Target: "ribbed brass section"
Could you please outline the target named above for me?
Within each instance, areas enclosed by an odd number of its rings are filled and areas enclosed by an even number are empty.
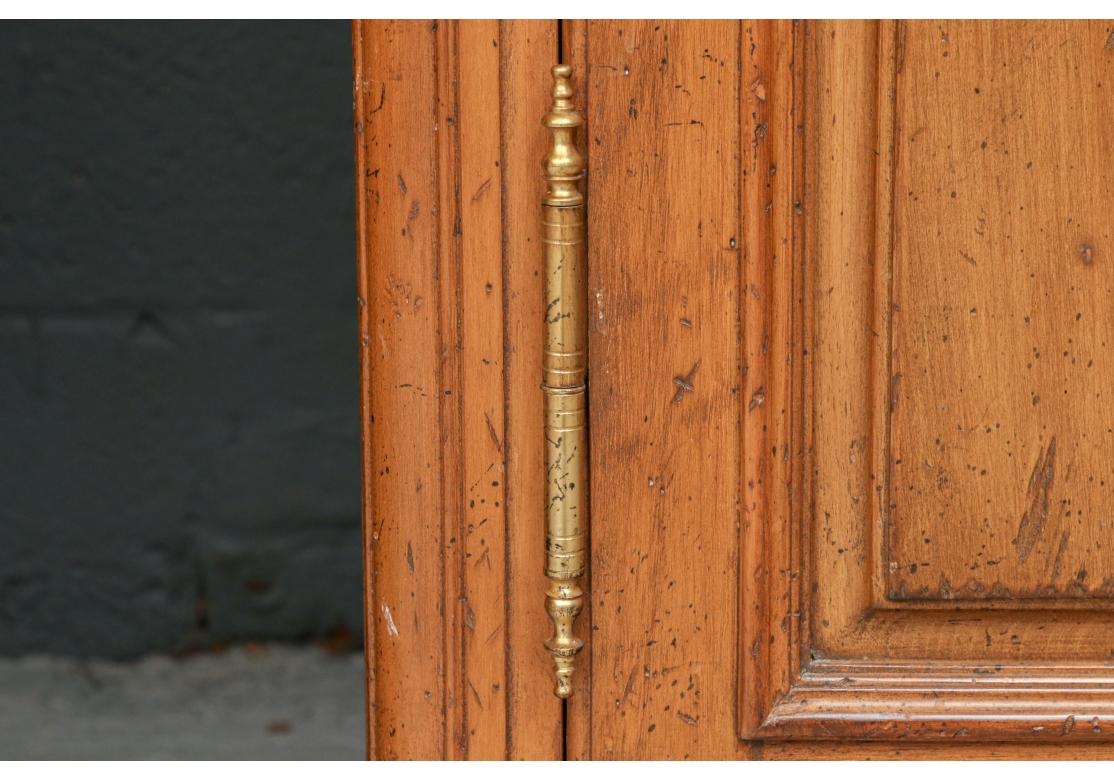
[[[573,107],[569,65],[554,66],[553,104],[542,122],[552,132],[551,146],[543,164],[548,189],[542,202],[546,272],[546,330],[542,385],[545,395],[546,473],[546,544],[545,573],[550,582],[545,603],[554,625],[554,634],[544,643],[556,662],[556,696],[566,698],[571,694],[574,659],[585,643],[574,635],[574,622],[582,609],[585,596],[579,582],[586,569],[587,535],[587,440],[586,436],[587,294],[584,197],[578,186],[584,175],[584,162],[576,147],[575,134],[584,121]]]

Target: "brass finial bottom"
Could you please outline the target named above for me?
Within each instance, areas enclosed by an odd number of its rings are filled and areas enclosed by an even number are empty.
[[[545,642],[545,647],[555,658],[555,695],[563,699],[569,698],[572,692],[572,675],[575,669],[575,657],[585,642],[573,635],[573,625],[583,606],[584,598],[583,591],[576,581],[566,581],[552,580],[546,598],[546,607],[554,626],[554,635]]]

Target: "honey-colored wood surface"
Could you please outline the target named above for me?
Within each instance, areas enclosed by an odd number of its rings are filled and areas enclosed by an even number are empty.
[[[752,733],[773,736],[941,740],[1110,740],[1114,703],[1110,662],[1114,619],[1108,608],[1078,599],[1050,602],[1039,609],[1000,590],[995,602],[943,610],[890,601],[878,583],[893,572],[887,528],[940,507],[938,495],[902,496],[897,481],[906,461],[920,468],[937,456],[937,436],[904,442],[904,451],[892,450],[889,437],[904,423],[894,414],[907,400],[903,364],[918,376],[950,376],[959,385],[970,367],[946,345],[923,349],[912,361],[902,336],[927,332],[922,326],[905,329],[905,299],[890,300],[890,292],[904,289],[901,274],[944,264],[927,246],[906,256],[906,233],[938,229],[932,199],[908,212],[900,199],[916,158],[902,152],[902,94],[916,58],[930,55],[911,40],[963,40],[963,28],[951,34],[927,23],[817,24],[806,27],[804,85],[805,226],[803,344],[809,351],[803,410],[805,468],[813,480],[803,499],[800,523],[783,531],[804,541],[788,561],[799,572],[800,643],[786,664],[770,664],[770,683],[792,688],[766,712],[766,722]],[[941,532],[934,545],[941,560],[974,560],[993,529],[984,526],[982,535]],[[1027,289],[1028,273],[1019,280],[1001,272],[983,284],[1002,296]],[[1026,37],[1061,40],[1064,27],[1033,24]],[[997,490],[1032,491],[1033,481],[1029,475],[999,482]],[[1061,220],[1050,207],[1034,218],[1034,227]],[[998,344],[1002,351],[1030,350],[1016,337]],[[1078,22],[1070,28],[1075,37],[1096,39],[1094,32]],[[957,302],[972,294],[970,284],[948,288]],[[944,512],[951,524],[965,522],[959,505]],[[924,155],[947,157],[952,147],[945,142]],[[935,203],[951,204],[951,189],[943,186]],[[978,501],[992,503],[996,494],[989,485]],[[923,285],[907,297],[931,299]],[[971,117],[957,110],[950,121],[967,122]],[[1008,525],[1025,524],[1023,507]],[[987,402],[1006,391],[985,388]],[[1007,268],[1015,262],[1009,252],[999,261]],[[1041,416],[1032,428],[1055,421]],[[1044,113],[1046,123],[1066,121]],[[1043,254],[1042,269],[1056,260]],[[1009,46],[995,54],[1010,59]],[[971,69],[981,79],[987,68]]]
[[[538,387],[543,315],[538,215],[545,139],[537,124],[547,105],[546,77],[556,53],[556,25],[551,22],[375,22],[357,22],[353,28],[365,474],[370,753],[380,758],[556,758],[562,750],[562,708],[551,692],[550,661],[540,642],[548,630],[539,552],[543,549],[542,412]]]
[[[736,23],[592,21],[588,26],[589,206],[590,399],[592,530],[591,581],[591,758],[706,758],[735,751],[734,715],[738,695],[737,632],[740,436],[742,393],[740,168],[743,145],[753,142],[739,128],[741,27]]]
[[[887,570],[892,597],[906,599],[1020,599],[1114,595],[1114,420],[1111,415],[1114,267],[1112,257],[1114,185],[1104,172],[1114,167],[1114,54],[1109,23],[1019,22],[917,22],[903,25],[903,64],[896,83],[893,288],[893,458]]]
[[[438,758],[1114,758],[1114,613],[1110,597],[1109,517],[1114,487],[1107,415],[1111,208],[1113,24],[1092,22],[589,22],[505,23],[359,23],[354,30],[368,581],[370,738],[374,756]],[[576,626],[586,641],[566,712],[552,695],[552,666],[540,643],[550,630],[542,605],[541,289],[538,220],[548,74],[560,44],[587,119],[580,144],[588,161],[591,501],[589,600]]]
[[[796,351],[804,310],[800,291],[803,213],[802,156],[803,125],[794,121],[803,100],[793,64],[803,62],[803,36],[794,24],[782,22],[752,22],[743,27],[741,126],[752,142],[744,147],[742,168],[744,243],[742,287],[747,291],[743,313],[744,352],[742,434],[740,587],[749,597],[741,601],[738,653],[741,679],[751,687],[752,695],[740,698],[738,714],[742,734],[755,729],[774,700],[785,693],[785,685],[768,685],[770,667],[790,656],[792,643],[797,640],[798,592],[792,586],[799,574],[793,571],[790,552],[804,540],[777,530],[792,525],[792,495],[803,495],[802,426],[790,427],[791,414],[800,414],[802,360],[786,359]],[[762,586],[772,568],[779,573],[768,588]]]
[[[1114,733],[1113,620],[1098,583],[1066,586],[1068,565],[1103,557],[1106,490],[1083,452],[1102,446],[1103,277],[1098,258],[1111,227],[1109,185],[1101,178],[1110,146],[1104,94],[1111,57],[1109,24],[761,23],[591,22],[587,37],[592,172],[589,189],[591,298],[597,307],[591,345],[593,570],[591,738],[578,755],[600,758],[851,757],[1037,757],[1110,755]],[[983,543],[1012,560],[978,597],[963,605],[957,571],[977,560]],[[1011,449],[992,447],[994,433],[957,428],[956,410],[980,416],[1009,407]],[[953,468],[983,462],[941,495],[935,482],[896,481],[927,462]],[[956,244],[990,227],[983,260],[952,256]],[[1062,365],[1025,374],[1038,338]],[[998,159],[963,165],[985,137],[998,138]],[[1048,187],[1029,173],[1040,165],[1090,172],[1074,180],[1048,172]],[[900,591],[914,559],[937,572]],[[1071,523],[1058,581],[1052,575],[1063,528]],[[912,532],[929,519],[940,525],[931,545]],[[1079,461],[1070,477],[1059,476],[1068,450]],[[1024,316],[1045,318],[1036,337]],[[968,436],[981,460],[959,450]],[[1036,406],[1021,377],[1043,396]]]

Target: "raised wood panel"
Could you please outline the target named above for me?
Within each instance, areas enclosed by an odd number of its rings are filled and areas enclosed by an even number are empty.
[[[590,203],[592,489],[591,735],[577,740],[575,755],[594,758],[983,757],[1109,756],[1114,735],[1114,622],[1104,598],[1104,519],[1102,368],[1095,356],[1105,345],[1101,256],[1110,225],[1106,106],[1110,24],[768,23],[591,22],[586,35],[591,152]],[[1049,510],[1024,562],[1018,552],[1019,527],[1047,491]],[[1019,309],[1040,317],[1042,361],[1056,342],[1058,367],[1023,373],[1036,339]],[[981,216],[998,231],[972,265],[956,248],[983,228]],[[1008,425],[1010,439],[957,427],[956,411]],[[941,496],[923,461],[966,469]],[[969,570],[988,536],[985,515],[1003,562]],[[1091,173],[1074,180],[1050,172],[1082,161]],[[949,458],[938,459],[937,434],[945,427]],[[1066,522],[1074,526],[1052,577]],[[969,470],[964,436],[978,442]],[[962,315],[948,342],[943,327]],[[932,520],[931,545],[918,531]]]
[[[1110,741],[1114,724],[1114,616],[1084,588],[1062,590],[1054,586],[1055,555],[1042,536],[1070,521],[1079,547],[1064,546],[1061,556],[1103,557],[1101,516],[1108,494],[1089,473],[1054,482],[1064,451],[1090,447],[1077,424],[1102,410],[1075,414],[1079,400],[1034,412],[1029,395],[1021,402],[1010,360],[1035,361],[1024,317],[1043,317],[1048,338],[1067,342],[1100,304],[1064,306],[1063,298],[1076,296],[1070,263],[1093,272],[1076,250],[1066,251],[1076,213],[1098,234],[1109,230],[1109,215],[1063,188],[1037,211],[1007,197],[1023,189],[1034,160],[1053,166],[1070,144],[1048,152],[1071,118],[1053,109],[1070,85],[1100,90],[1108,26],[1034,23],[1002,26],[914,23],[810,23],[803,28],[803,71],[796,79],[803,136],[794,154],[805,158],[801,227],[799,341],[783,358],[801,355],[805,377],[798,391],[766,397],[768,426],[787,416],[792,452],[803,460],[804,480],[786,497],[797,506],[782,520],[771,516],[754,571],[757,587],[743,586],[744,605],[776,603],[752,633],[756,644],[788,635],[788,653],[771,654],[744,679],[742,734],[763,738],[846,739]],[[992,129],[1023,162],[986,161],[977,175],[960,165]],[[1061,44],[1092,47],[1039,84],[1015,79],[1032,57],[1047,68]],[[989,276],[970,277],[977,265],[952,256],[957,244],[988,230],[1006,230],[981,255]],[[1041,393],[1063,395],[1072,374],[1070,348],[1058,368],[1031,374]],[[1081,432],[1073,444],[1053,444],[1049,428]],[[1100,349],[1101,329],[1072,341]],[[963,111],[985,95],[993,109]],[[950,602],[950,609],[923,609],[934,600]],[[914,601],[906,583],[921,576]],[[769,536],[800,541],[787,549]],[[1098,139],[1081,155],[1100,155]],[[973,82],[969,99],[958,83]],[[1098,126],[1083,132],[1101,140]]]
[[[896,78],[893,181],[892,466],[885,568],[890,599],[987,600],[1114,597],[1114,422],[1110,415],[1114,312],[1108,304],[1114,289],[1114,266],[1109,261],[1114,184],[1099,172],[1114,169],[1114,67],[1108,24],[1059,22],[916,22],[902,26],[902,67]]]
[[[557,34],[555,22],[368,22],[353,27],[360,314],[363,394],[370,754],[383,758],[558,758],[562,751],[562,708],[551,692],[550,660],[541,644],[550,627],[542,606],[546,584],[539,561],[543,542],[542,413],[539,383],[543,309],[539,215],[545,137],[538,124],[548,102],[540,79],[556,56]]]

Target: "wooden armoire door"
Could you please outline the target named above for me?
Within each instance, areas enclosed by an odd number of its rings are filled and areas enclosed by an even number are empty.
[[[803,757],[1093,757],[1114,755],[1114,196],[1114,25],[1107,22],[691,22],[595,21],[508,23],[358,23],[355,33],[368,549],[368,630],[372,750],[380,757],[756,758]],[[563,705],[553,696],[543,573],[545,491],[541,373],[545,312],[540,208],[552,63],[571,64],[586,176],[590,549],[573,694]]]

